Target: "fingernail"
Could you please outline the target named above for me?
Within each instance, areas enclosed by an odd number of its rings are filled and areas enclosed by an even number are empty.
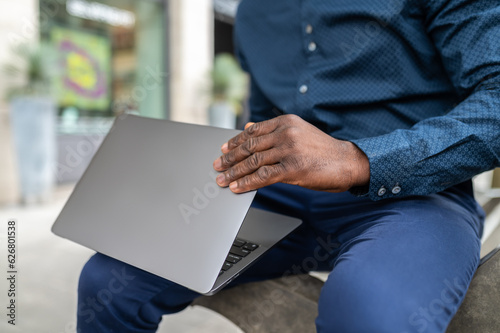
[[[223,144],[221,148],[221,152],[222,150],[223,152],[227,150],[228,148],[228,143],[227,142]]]
[[[234,182],[230,183],[229,187],[232,191],[236,190],[238,186],[237,187],[237,182]]]
[[[221,159],[219,158],[215,160],[214,163],[214,168],[216,169],[220,169],[222,165]]]
[[[225,177],[223,173],[219,174],[216,178],[216,182],[220,185],[223,184],[224,180],[225,182]]]

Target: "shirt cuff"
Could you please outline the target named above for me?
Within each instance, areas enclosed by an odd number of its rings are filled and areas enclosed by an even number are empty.
[[[348,191],[357,196],[367,196],[372,200],[379,200],[389,198],[406,196],[413,191],[410,179],[408,178],[411,173],[412,158],[410,145],[401,133],[397,131],[389,134],[371,138],[352,140],[355,145],[365,153],[369,160],[370,166],[370,182],[368,186],[358,187],[354,187]]]

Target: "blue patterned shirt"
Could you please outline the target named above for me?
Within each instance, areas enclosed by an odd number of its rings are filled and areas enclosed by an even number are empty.
[[[235,27],[235,40],[242,67],[250,72],[252,80],[250,102],[252,121],[262,121],[284,113],[296,114],[332,136],[354,142],[369,157],[371,177],[367,193],[372,200],[434,193],[465,181],[477,174],[500,165],[500,0],[243,0],[238,10]]]

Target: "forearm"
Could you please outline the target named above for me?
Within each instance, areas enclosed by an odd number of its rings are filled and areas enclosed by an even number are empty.
[[[427,119],[417,124],[409,130],[398,130],[380,137],[352,140],[368,157],[370,164],[370,180],[368,194],[372,200],[394,197],[435,193],[471,178],[475,175],[500,165],[500,85],[493,83],[483,86],[444,116]]]

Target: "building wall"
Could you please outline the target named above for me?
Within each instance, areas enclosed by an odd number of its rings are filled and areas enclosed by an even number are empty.
[[[2,6],[5,10],[0,10],[0,43],[2,46],[0,49],[0,69],[7,63],[11,63],[16,61],[12,53],[12,49],[17,43],[36,42],[38,35],[38,1],[34,0],[2,0]],[[16,84],[2,73],[0,83],[0,193],[0,204],[13,204],[19,199],[19,191],[18,176],[16,168],[15,154],[13,148],[9,122],[9,113],[8,104],[5,98],[7,87]]]
[[[170,116],[172,120],[202,124],[207,124],[207,112],[209,101],[210,80],[209,75],[213,62],[213,5],[211,0],[169,0],[170,42]]]

